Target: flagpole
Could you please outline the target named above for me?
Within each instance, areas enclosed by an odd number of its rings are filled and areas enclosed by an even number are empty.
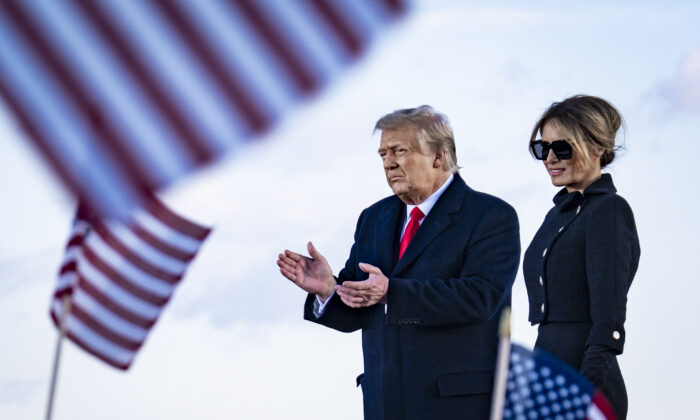
[[[509,363],[510,349],[511,345],[510,340],[510,307],[507,307],[502,310],[499,329],[499,341],[496,368],[494,379],[494,384],[492,400],[490,420],[502,420],[505,400],[505,393]]]
[[[67,321],[71,308],[71,300],[69,294],[65,294],[62,299],[63,309],[59,322],[59,333],[57,341],[53,364],[53,368],[48,399],[46,414],[46,420],[51,420],[52,414],[54,396],[58,373],[58,369],[63,339],[65,335]]]

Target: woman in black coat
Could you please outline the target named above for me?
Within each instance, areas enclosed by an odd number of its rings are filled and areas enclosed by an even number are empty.
[[[539,324],[536,346],[549,352],[575,367],[608,397],[619,419],[625,419],[627,411],[627,394],[616,356],[622,353],[625,339],[625,324],[627,293],[638,266],[640,249],[632,210],[624,199],[617,194],[610,174],[601,174],[601,170],[615,158],[615,136],[622,123],[621,115],[613,106],[600,98],[580,95],[552,104],[535,125],[530,140],[530,150],[536,158],[542,160],[554,186],[563,187],[554,197],[555,206],[549,211],[524,255],[523,269],[529,300],[529,319],[533,325]],[[539,132],[541,139],[535,140]]]

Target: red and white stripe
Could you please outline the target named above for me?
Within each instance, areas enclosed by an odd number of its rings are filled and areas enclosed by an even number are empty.
[[[616,420],[617,418],[611,405],[607,399],[600,391],[596,390],[593,394],[586,415],[586,420]]]
[[[70,294],[71,303],[66,323],[66,336],[85,350],[118,369],[127,369],[185,272],[210,230],[178,216],[158,201],[149,201],[149,206],[139,210],[127,221],[102,222],[87,218],[85,210],[79,210],[66,250],[50,312],[57,327],[64,312],[63,297]]]
[[[363,52],[381,29],[405,10],[404,0],[207,0],[203,1],[173,0],[127,1],[119,0],[10,0],[0,2],[0,94],[32,141],[72,191],[99,214],[123,219],[142,203],[148,192],[165,186],[194,169],[263,134],[301,100],[308,98]]]

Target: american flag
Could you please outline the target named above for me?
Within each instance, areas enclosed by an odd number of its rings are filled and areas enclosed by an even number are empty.
[[[614,412],[606,398],[586,379],[572,367],[539,348],[532,351],[512,343],[506,388],[505,406],[503,410],[503,419],[511,420],[576,420],[580,419],[599,420],[616,420]]]
[[[0,94],[31,140],[74,194],[100,215],[125,219],[151,192],[166,186],[185,174],[262,135],[297,104],[320,90],[331,78],[362,53],[383,27],[405,11],[404,0],[101,0],[0,0]]]
[[[102,221],[93,217],[85,207],[79,207],[60,272],[50,311],[55,324],[59,328],[64,311],[69,308],[64,323],[66,336],[83,349],[116,368],[127,370],[151,329],[210,230],[178,216],[156,199],[151,198],[147,207],[137,210],[128,221]],[[64,297],[70,297],[69,307],[64,305]]]

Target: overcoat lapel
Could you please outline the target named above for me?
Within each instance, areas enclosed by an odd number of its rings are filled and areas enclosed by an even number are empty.
[[[391,205],[387,207],[379,218],[376,233],[375,243],[377,248],[377,265],[383,272],[387,272],[393,269],[396,261],[398,249],[397,242],[397,232],[402,226],[402,216],[404,215],[405,205],[397,196]]]
[[[413,262],[430,243],[445,229],[452,223],[450,214],[460,210],[467,186],[459,175],[455,173],[455,178],[438,200],[435,205],[419,228],[400,259],[392,271],[390,277],[396,276]]]

